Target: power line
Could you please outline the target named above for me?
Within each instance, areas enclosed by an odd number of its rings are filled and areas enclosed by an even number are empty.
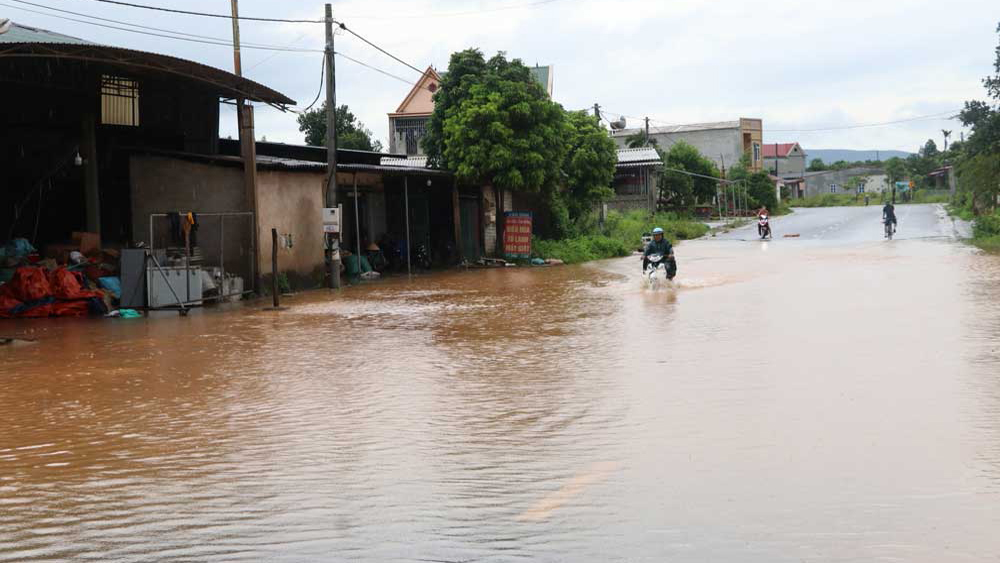
[[[474,10],[455,12],[434,13],[426,14],[410,14],[390,16],[380,15],[353,15],[346,19],[400,20],[401,19],[428,19],[477,15],[505,11],[531,8],[549,4],[560,1],[561,0],[540,0],[523,4],[503,6],[490,9]]]
[[[246,73],[260,66],[269,61],[280,54],[280,51],[275,51],[263,59],[257,62],[248,68],[247,67]],[[295,40],[285,46],[285,48],[289,48],[303,39],[307,35],[304,33],[298,36]]]
[[[916,121],[930,119],[954,119],[954,114],[950,117],[944,118],[943,116],[958,113],[961,109],[959,109],[905,119],[877,123],[859,124],[846,126],[806,129],[770,129],[769,132],[816,132],[842,130],[883,126]]]
[[[142,27],[147,30],[156,30],[162,32],[150,31],[144,31],[100,23],[34,10],[20,6],[0,3],[0,6],[16,9],[49,17],[100,27],[144,35],[219,46],[232,47],[232,42],[227,40],[211,38],[178,32],[147,27],[123,22],[119,23],[136,27]],[[322,53],[322,50],[314,49],[288,48],[277,46],[248,43],[241,45],[242,48],[289,52]],[[176,34],[187,35],[191,37],[180,36]],[[105,19],[103,21],[116,21]]]
[[[351,57],[340,52],[335,52],[335,54],[345,59],[380,73],[384,75],[402,82],[408,84],[412,85],[412,81],[386,71]],[[430,91],[430,88],[422,87],[424,89]]]
[[[344,24],[340,22],[339,27],[344,30],[353,35],[365,43],[407,67],[423,75],[424,71],[405,61],[382,48],[355,32]]]
[[[43,8],[47,10],[79,16],[90,19],[119,24],[152,31],[172,34],[194,38],[202,39],[214,42],[226,42],[227,40],[215,37],[195,34],[153,27],[112,19],[100,17],[64,9],[56,8],[24,0],[8,0],[18,3]],[[62,17],[56,15],[43,12],[32,12],[48,16],[80,22],[78,20]],[[245,43],[245,45],[271,48],[272,46],[253,43]],[[27,9],[14,6],[10,7],[30,11]]]
[[[316,103],[323,92],[325,83],[326,59],[325,53],[321,60],[321,73],[320,86],[316,96],[312,102],[307,106],[301,110],[291,110],[301,115],[310,110]]]
[[[93,0],[93,1],[123,6],[188,15],[206,17],[212,17],[232,20],[233,16],[229,15],[189,11],[142,4],[131,3],[118,0]],[[244,16],[240,16],[236,19],[250,21],[290,23],[325,23],[324,20],[315,20],[293,19],[268,18]]]

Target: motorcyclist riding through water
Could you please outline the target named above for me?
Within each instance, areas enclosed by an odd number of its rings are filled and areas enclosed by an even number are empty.
[[[893,225],[893,232],[897,224],[897,219],[895,213],[894,206],[891,201],[887,202],[883,209],[883,222]]]
[[[649,242],[645,249],[643,256],[643,272],[645,272],[649,265],[649,256],[655,254],[662,255],[666,260],[666,273],[668,279],[672,279],[676,276],[677,268],[676,261],[671,244],[664,236],[664,230],[658,227],[653,229],[653,240]]]

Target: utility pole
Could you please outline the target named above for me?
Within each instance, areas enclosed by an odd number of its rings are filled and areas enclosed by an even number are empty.
[[[594,107],[594,114],[596,118],[600,121],[600,117],[599,104],[595,102]]]
[[[256,187],[256,155],[253,106],[249,104],[241,96],[236,99],[239,136],[244,170],[244,180],[246,204],[253,217],[252,226],[252,238],[254,258],[252,262],[253,266],[252,277],[254,281],[254,286],[259,293],[262,289],[260,277],[259,234],[259,222]],[[239,27],[238,0],[231,0],[234,55],[234,68],[236,76],[242,76]],[[277,272],[272,272],[273,276],[277,276]]]
[[[647,117],[645,117],[645,146],[649,146],[649,141],[650,137],[649,132],[649,123],[650,119]]]
[[[325,25],[326,45],[325,49],[326,79],[326,138],[328,166],[328,173],[325,197],[325,205],[329,208],[337,209],[337,165],[336,126],[335,115],[336,109],[334,36],[333,29],[332,6],[328,2],[325,6]],[[337,290],[341,287],[340,272],[341,262],[339,244],[340,232],[329,236],[328,244],[330,287]],[[343,217],[339,218],[341,230],[343,225]]]

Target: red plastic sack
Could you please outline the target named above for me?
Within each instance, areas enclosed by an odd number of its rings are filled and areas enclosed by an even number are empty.
[[[20,306],[22,303],[14,298],[7,295],[7,293],[1,289],[6,286],[0,286],[0,318],[13,318],[14,315],[9,311],[14,308]]]
[[[28,308],[24,310],[17,315],[20,318],[42,318],[52,316],[54,304],[51,303]]]
[[[80,317],[89,315],[89,305],[87,300],[77,300],[73,301],[59,301],[48,306],[50,309],[50,315],[58,317]]]
[[[12,279],[8,283],[4,285],[5,293],[18,300],[24,302],[36,301],[42,299],[51,295],[51,288],[43,269],[39,267],[26,267],[17,268]]]
[[[52,295],[61,300],[69,300],[84,299],[94,297],[101,297],[100,293],[96,291],[84,290],[75,274],[63,267],[50,271],[48,279]]]

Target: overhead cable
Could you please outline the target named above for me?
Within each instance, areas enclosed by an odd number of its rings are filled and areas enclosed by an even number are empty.
[[[172,39],[196,43],[220,46],[232,47],[232,42],[223,39],[207,38],[190,34],[182,34],[190,37],[178,35],[183,32],[176,32],[167,30],[148,31],[155,28],[144,28],[147,30],[134,29],[79,19],[30,9],[0,2],[0,6],[11,8],[55,18],[105,28],[150,36]],[[319,49],[289,48],[279,46],[245,43],[240,48],[288,52],[321,53],[324,51]],[[123,25],[131,25],[137,27],[145,27],[132,24],[123,23]]]
[[[340,22],[339,27],[344,30],[353,35],[365,43],[407,67],[423,75],[424,71],[394,55],[355,32],[344,24]]]
[[[844,130],[860,128],[876,127],[930,119],[953,119],[957,113],[961,111],[962,108],[943,112],[910,118],[884,122],[878,123],[859,124],[853,125],[806,129],[770,129],[769,132],[814,132]]]
[[[232,20],[234,16],[222,14],[190,11],[151,5],[126,2],[118,0],[92,0],[99,2],[136,8],[166,12],[195,16],[220,18]],[[289,19],[243,16],[238,16],[238,20],[266,22],[287,23],[325,23],[324,20]]]
[[[429,19],[477,15],[497,12],[531,8],[558,2],[559,0],[538,0],[538,1],[514,5],[500,6],[492,8],[454,12],[428,13],[416,14],[382,15],[351,15],[348,19],[398,20],[403,19]]]

